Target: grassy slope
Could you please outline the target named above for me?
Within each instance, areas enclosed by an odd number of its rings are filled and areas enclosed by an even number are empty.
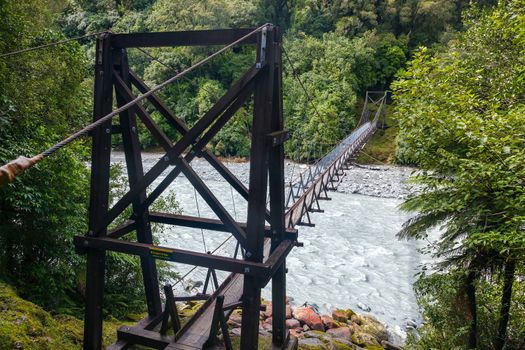
[[[356,159],[356,163],[361,164],[380,164],[384,163],[391,164],[395,162],[395,154],[396,142],[395,142],[398,131],[397,123],[387,115],[386,123],[387,127],[385,130],[379,129],[376,132],[371,138]]]
[[[48,350],[62,350],[81,349],[83,330],[83,322],[71,316],[61,315],[52,315],[35,304],[20,298],[10,286],[0,280],[0,349]],[[116,330],[121,324],[109,321],[104,323],[104,345],[106,346],[113,342],[116,336]]]

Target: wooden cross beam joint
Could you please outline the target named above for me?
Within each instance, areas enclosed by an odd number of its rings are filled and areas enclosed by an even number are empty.
[[[264,263],[238,259],[210,254],[159,246],[151,244],[132,242],[105,237],[74,236],[75,251],[79,254],[84,254],[92,250],[106,251],[106,250],[152,258],[155,259],[205,267],[213,269],[243,274],[257,277],[261,279],[265,285],[271,278],[275,272],[282,264],[287,255],[295,245],[295,241],[289,240],[285,240],[275,249]]]

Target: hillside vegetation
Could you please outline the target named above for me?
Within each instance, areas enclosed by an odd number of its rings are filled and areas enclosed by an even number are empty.
[[[523,0],[379,0],[373,1],[271,0],[40,0],[0,1],[0,53],[7,53],[67,38],[108,30],[118,33],[252,27],[269,22],[280,26],[284,34],[284,108],[286,128],[292,133],[285,150],[288,158],[306,162],[321,156],[356,126],[365,90],[393,90],[393,103],[389,108],[388,128],[377,133],[360,155],[359,162],[398,162],[422,168],[416,179],[423,191],[404,202],[403,209],[415,213],[399,235],[403,238],[426,239],[428,229],[438,227],[443,231],[438,241],[427,248],[442,263],[424,270],[415,288],[427,322],[407,346],[416,349],[519,349],[525,346],[523,283],[524,279],[525,175],[524,106],[525,86],[525,4]],[[73,251],[72,237],[86,232],[89,173],[84,164],[89,161],[90,140],[73,143],[0,190],[0,278],[12,284],[24,301],[4,281],[0,286],[2,313],[0,320],[0,345],[11,347],[21,340],[26,348],[75,348],[79,343],[80,322],[85,298],[85,260]],[[94,40],[86,38],[41,50],[0,57],[0,165],[21,155],[35,155],[91,121],[94,50]],[[162,91],[162,99],[191,127],[254,61],[255,49],[243,46],[229,52]],[[139,260],[118,254],[108,254],[104,315],[110,320],[144,312]],[[215,47],[129,49],[130,66],[150,84],[160,83],[215,51]],[[218,156],[249,157],[252,100],[247,102],[208,146]],[[112,171],[112,192],[116,197],[127,187],[117,168]],[[180,137],[154,111],[149,111],[173,141]],[[143,127],[139,137],[144,150],[158,146]],[[161,282],[174,277],[165,265],[159,264]],[[178,204],[171,197],[158,205],[178,210]],[[112,143],[118,148],[122,141],[116,136]]]

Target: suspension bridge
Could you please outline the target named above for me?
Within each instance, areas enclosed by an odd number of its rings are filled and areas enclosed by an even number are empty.
[[[282,36],[278,27],[267,24],[255,29],[239,29],[123,34],[97,33],[93,123],[38,155],[30,158],[22,157],[0,168],[0,186],[10,182],[24,171],[80,137],[92,137],[91,179],[88,232],[74,238],[76,251],[87,256],[84,350],[102,349],[103,300],[107,250],[140,257],[148,315],[134,326],[120,327],[116,340],[108,349],[125,349],[137,345],[158,349],[201,349],[218,345],[232,350],[227,324],[228,317],[236,309],[242,309],[241,350],[257,349],[262,288],[271,282],[272,294],[272,345],[274,349],[293,349],[298,345],[286,330],[286,257],[295,246],[299,246],[297,226],[313,224],[309,213],[322,211],[320,201],[329,199],[328,191],[335,189],[344,176],[344,172],[384,118],[387,92],[367,92],[361,118],[355,130],[330,151],[289,181],[285,181],[284,144],[290,135],[284,128],[282,89],[283,52],[300,84],[304,87],[282,45]],[[256,61],[205,114],[190,128],[159,98],[158,93],[161,89],[192,72],[222,53],[239,45],[255,45]],[[129,67],[127,50],[133,48],[224,45],[221,49],[158,85],[150,87]],[[242,183],[206,146],[250,98],[254,100],[248,186]],[[227,256],[216,254],[219,247],[211,252],[200,252],[155,245],[150,223],[188,227],[203,230],[229,232],[236,241],[235,252]],[[187,178],[195,190],[216,215],[217,219],[149,211],[150,207],[180,174]],[[162,299],[157,272],[156,259],[209,269],[202,291],[190,296],[176,296],[171,285],[164,285]],[[246,223],[237,221],[194,170],[190,164],[196,157],[206,160],[247,203]],[[110,206],[110,163],[112,135],[121,135],[130,190]],[[148,171],[144,173],[137,128],[137,119],[146,127],[165,153]],[[203,301],[202,306],[182,325],[176,302]],[[178,142],[173,142],[151,116],[151,109],[157,111],[180,135]],[[133,213],[124,223],[113,229],[108,228],[130,206]],[[230,272],[229,276],[222,281],[217,278],[216,270]],[[136,232],[136,240],[130,240],[128,234]],[[207,293],[210,285],[215,287],[213,293]]]

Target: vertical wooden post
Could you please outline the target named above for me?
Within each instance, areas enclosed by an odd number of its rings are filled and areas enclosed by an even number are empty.
[[[268,177],[268,135],[270,131],[270,122],[273,114],[274,62],[274,26],[267,26],[259,35],[257,49],[258,66],[265,70],[257,82],[254,94],[254,112],[252,134],[252,143],[250,153],[250,170],[247,227],[247,245],[246,260],[262,262],[263,258],[265,217],[266,209],[266,200]],[[261,287],[258,279],[245,274],[243,289],[243,316],[241,334],[241,350],[252,350],[258,347],[260,301]]]
[[[270,213],[271,211],[270,223],[272,231],[272,251],[284,240],[285,228],[284,216],[285,208],[284,175],[284,143],[271,148],[269,155],[269,179],[270,201]],[[272,279],[272,336],[273,344],[277,346],[282,346],[286,340],[286,329],[285,325],[286,317],[286,265],[284,261],[282,266],[278,269]],[[284,128],[282,105],[282,35],[278,27],[275,30],[275,41],[271,43],[274,47],[275,65],[273,86],[273,109],[271,119],[271,132],[280,131]]]
[[[136,114],[133,107],[120,114],[120,122],[127,169],[130,189],[134,188],[136,183],[140,181],[144,175],[137,127],[136,122]],[[146,297],[148,312],[149,316],[152,317],[159,315],[162,311],[159,289],[157,272],[155,259],[148,257],[140,257],[141,265]],[[141,243],[152,244],[153,242],[151,227],[149,220],[149,215],[148,208],[144,208],[143,204],[146,199],[146,192],[142,191],[133,201],[133,218],[136,224],[137,240]],[[129,78],[129,69],[126,51],[122,50],[119,54],[120,62],[120,75],[125,84],[131,89],[131,84]],[[125,98],[118,93],[116,93],[117,101],[119,107],[126,103]]]
[[[107,213],[109,196],[109,179],[111,144],[111,120],[94,131],[93,136],[91,174],[88,236],[106,236],[106,228],[100,226],[100,218]],[[87,249],[86,295],[86,300],[84,326],[84,350],[99,350],[102,346],[102,329],[103,315],[102,311],[103,301],[106,251]],[[93,121],[97,120],[111,112],[113,96],[112,85],[112,52],[110,44],[112,34],[106,33],[97,38],[96,51],[95,81],[94,96],[94,110]]]

